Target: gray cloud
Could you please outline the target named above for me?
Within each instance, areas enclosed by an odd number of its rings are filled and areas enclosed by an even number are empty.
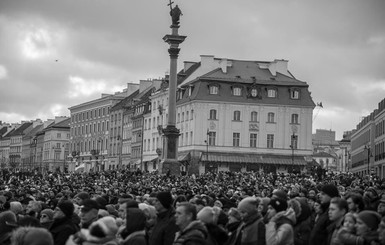
[[[53,117],[55,113],[68,113],[65,108],[99,97],[102,89],[123,87],[126,82],[136,82],[140,79],[155,78],[163,76],[169,65],[167,46],[161,38],[170,32],[170,18],[166,0],[125,1],[77,0],[58,1],[44,0],[2,0],[0,4],[0,90],[0,116],[0,120],[16,121],[27,118],[42,117]],[[385,69],[385,38],[384,17],[385,2],[381,0],[362,1],[358,0],[327,1],[305,0],[281,1],[262,1],[248,0],[240,1],[218,0],[206,1],[202,0],[186,1],[176,0],[182,10],[180,34],[189,36],[181,46],[179,69],[184,60],[198,61],[201,54],[210,54],[220,57],[248,60],[272,60],[278,58],[288,59],[291,72],[300,80],[308,82],[315,102],[322,101],[326,108],[315,110],[316,118],[312,129],[332,127],[340,138],[343,130],[353,129],[363,114],[371,112],[384,97]],[[81,90],[85,83],[93,88],[87,93],[74,93],[75,89]]]

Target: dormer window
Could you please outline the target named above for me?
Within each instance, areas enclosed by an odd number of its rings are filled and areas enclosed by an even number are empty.
[[[267,93],[269,98],[273,98],[277,97],[277,93],[276,89],[270,88],[267,90]]]
[[[291,99],[299,99],[299,90],[297,89],[291,89],[290,94]]]
[[[233,95],[236,96],[241,96],[242,89],[239,87],[233,87]]]
[[[257,88],[252,88],[251,91],[251,96],[254,97],[254,98],[258,96],[258,92]]]
[[[211,95],[215,95],[218,94],[219,89],[218,85],[210,85],[209,88],[209,92]]]
[[[193,87],[194,86],[190,86],[188,89],[188,96],[191,96],[192,95]]]

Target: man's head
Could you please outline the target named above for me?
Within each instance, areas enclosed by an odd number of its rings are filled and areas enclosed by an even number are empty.
[[[369,210],[364,210],[358,214],[356,225],[356,234],[360,236],[366,235],[368,233],[372,231],[374,231],[378,229],[378,225],[380,224],[381,218],[379,214],[377,212]]]
[[[74,212],[74,206],[72,202],[68,200],[63,200],[65,201],[59,202],[54,211],[54,215],[53,216],[54,220],[65,218],[71,218]]]
[[[159,213],[163,212],[171,208],[173,201],[173,199],[170,192],[166,191],[164,192],[159,192],[156,196],[156,200],[154,204],[156,211]]]
[[[348,205],[347,201],[338,197],[336,197],[331,199],[329,209],[329,213],[328,211],[329,218],[331,221],[335,221],[343,217],[347,213],[348,209]]]
[[[246,197],[239,202],[238,207],[238,211],[239,211],[242,218],[242,220],[244,220],[253,215],[257,213],[258,213],[258,207],[259,203],[258,199],[257,199],[253,197]]]
[[[89,199],[82,201],[82,206],[81,206],[79,215],[82,224],[89,224],[91,223],[98,218],[98,212],[99,208],[98,204],[95,200]]]
[[[82,205],[82,202],[85,200],[90,199],[90,197],[88,193],[86,192],[81,192],[76,195],[75,196],[73,199],[74,203],[78,205]]]
[[[353,213],[362,211],[363,210],[365,205],[364,202],[362,195],[357,193],[350,193],[346,198],[348,204],[349,210],[349,212],[353,212]]]
[[[176,224],[180,229],[181,231],[189,224],[193,221],[196,220],[197,215],[196,208],[193,204],[186,202],[182,202],[176,209],[175,217],[176,219]]]
[[[37,217],[41,211],[42,210],[42,206],[41,206],[40,202],[36,201],[29,201],[29,202],[26,208],[26,214],[30,215],[34,217]]]
[[[377,206],[377,211],[383,218],[385,215],[385,198],[382,198],[379,203],[378,208]]]
[[[381,220],[381,221],[378,227],[377,231],[379,235],[379,238],[380,244],[385,244],[385,218],[384,216]]]
[[[327,184],[323,186],[321,190],[321,196],[320,194],[321,203],[329,203],[332,198],[335,197],[339,197],[339,192],[336,186],[332,184]]]

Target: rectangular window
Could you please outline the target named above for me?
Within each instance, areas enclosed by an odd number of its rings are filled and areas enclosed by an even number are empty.
[[[237,87],[236,87],[234,88],[233,89],[233,95],[236,96],[241,96],[241,88]]]
[[[60,139],[61,137],[61,133],[57,133],[57,138]]]
[[[274,89],[268,89],[268,97],[273,98],[277,97],[276,96],[276,90]]]
[[[299,91],[297,90],[291,90],[291,99],[299,99]]]
[[[250,133],[250,147],[255,148],[257,147],[257,134],[252,133],[251,135]]]
[[[272,134],[267,134],[267,148],[273,148],[274,146],[274,135]]]
[[[240,133],[233,133],[233,146],[235,147],[239,147],[240,139]]]
[[[212,85],[209,87],[209,93],[212,94],[218,94],[218,86]]]
[[[268,114],[268,123],[274,123],[275,119],[275,114],[271,112],[269,113]]]
[[[298,118],[298,114],[292,114],[291,123],[294,124],[298,124],[298,120],[299,122]]]
[[[209,134],[209,145],[214,146],[216,145],[216,132],[211,132],[207,133]]]

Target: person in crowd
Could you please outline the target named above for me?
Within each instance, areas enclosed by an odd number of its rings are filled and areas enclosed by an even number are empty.
[[[173,203],[173,208],[176,209],[177,205],[182,202],[186,202],[187,200],[186,196],[184,195],[178,195],[175,199]]]
[[[76,204],[80,206],[81,206],[83,201],[86,200],[90,199],[90,197],[88,193],[86,192],[80,192],[74,196],[73,200],[74,204]]]
[[[236,232],[241,223],[242,219],[240,212],[235,208],[233,207],[229,209],[228,214],[228,221],[225,227],[228,233],[228,239],[227,243],[228,245],[230,241],[233,241],[236,235]]]
[[[258,212],[258,208],[259,202],[255,197],[246,197],[240,201],[237,208],[241,215],[242,221],[241,225],[237,228],[236,234],[233,240],[229,241],[231,245],[248,244],[259,244],[263,245],[266,244],[266,230],[262,215]]]
[[[358,214],[356,225],[356,234],[363,240],[363,244],[371,244],[372,242],[377,243],[379,238],[378,231],[378,225],[379,225],[381,221],[381,217],[377,212],[370,210],[364,210]]]
[[[270,198],[268,197],[262,197],[264,198],[258,197],[259,200],[258,211],[264,218],[264,223],[266,224],[268,222],[267,217],[267,213],[268,207],[270,200]]]
[[[385,215],[385,198],[381,198],[378,204],[377,211],[383,218]]]
[[[53,217],[54,221],[50,229],[50,231],[53,237],[54,243],[56,245],[64,245],[69,237],[70,235],[75,234],[78,230],[78,226],[72,222],[72,217],[74,210],[74,206],[72,202],[68,200],[64,200],[64,201],[59,202],[56,208],[55,208]]]
[[[287,201],[283,199],[276,196],[273,196],[270,201],[268,208],[268,217],[269,221],[266,225],[266,244],[273,245],[294,245],[294,234],[293,227],[296,221],[296,215],[293,209],[291,208],[288,209],[288,205]]]
[[[38,201],[29,201],[29,202],[26,208],[26,215],[27,215],[31,216],[35,218],[39,218],[40,217],[40,213],[42,209],[41,203]]]
[[[125,234],[127,235],[121,243],[121,244],[126,245],[133,245],[131,244],[140,245],[147,245],[148,243],[148,236],[146,232],[146,218],[145,214],[141,209],[137,208],[129,208],[127,211],[127,216],[126,220],[131,221],[126,223],[126,232]]]
[[[295,199],[299,201],[300,206],[299,211],[299,216],[296,212],[296,222],[294,226],[294,244],[297,245],[307,245],[309,241],[312,225],[311,209],[310,208],[305,197],[300,197]]]
[[[54,242],[52,235],[48,230],[44,228],[27,226],[28,227],[20,227],[15,230],[12,235],[11,240],[11,244],[14,245],[27,245],[25,244],[32,245],[57,245]]]
[[[47,229],[48,230],[50,229],[54,221],[54,211],[50,209],[45,209],[40,212],[40,223],[42,227]]]
[[[349,212],[350,213],[346,213],[344,218],[343,225],[338,231],[337,234],[337,239],[335,240],[335,244],[354,245],[355,245],[360,241],[360,237],[356,235],[356,227],[355,229],[356,223],[356,218],[357,214],[353,214]],[[363,241],[362,238],[361,241]]]
[[[70,236],[65,245],[118,245],[119,243],[116,236],[118,229],[115,219],[112,217],[108,216],[97,220],[92,223],[87,229],[83,228],[75,234]]]
[[[10,202],[10,211],[14,212],[18,220],[22,217],[23,217],[23,208],[21,203],[17,201],[14,201]]]
[[[175,223],[175,210],[172,206],[173,200],[170,192],[165,191],[157,193],[156,198],[154,205],[157,212],[157,222],[154,227],[151,235],[149,238],[149,245],[170,245],[174,242],[175,234],[178,230],[178,226]]]
[[[83,228],[88,228],[92,223],[98,219],[98,214],[99,206],[96,201],[91,199],[87,199],[82,201],[82,206],[81,206],[79,215],[80,221],[80,227]]]
[[[320,195],[321,206],[324,213],[320,214],[312,230],[310,237],[309,244],[318,245],[326,245],[328,237],[327,228],[330,224],[330,221],[328,216],[330,200],[335,197],[339,197],[339,192],[336,186],[332,184],[327,184],[322,187]]]
[[[379,240],[379,244],[385,244],[385,217],[382,217],[381,221],[378,227],[378,231],[377,229]]]
[[[189,202],[195,205],[196,209],[197,209],[197,213],[202,209],[205,207],[205,203],[202,199],[195,197],[191,199],[190,198]]]
[[[11,238],[12,232],[17,226],[17,219],[15,214],[11,211],[5,211],[0,213],[0,244],[7,245],[11,244]]]
[[[146,233],[149,238],[150,234],[151,236],[152,230],[156,222],[157,217],[155,208],[151,205],[149,205],[145,203],[140,203],[139,205],[139,209],[141,209],[145,215],[146,219]]]
[[[363,197],[365,205],[365,210],[370,210],[377,211],[377,208],[380,198],[378,194],[378,193],[374,187],[370,187],[365,190]]]
[[[335,197],[331,199],[328,213],[331,224],[327,227],[328,233],[328,244],[333,245],[337,245],[341,243],[340,239],[339,241],[338,233],[340,229],[343,229],[343,223],[345,215],[348,211],[348,204],[346,200],[338,197]]]
[[[187,202],[182,202],[177,206],[175,214],[175,222],[179,229],[175,236],[175,240],[173,244],[176,245],[198,245],[205,244],[208,233],[206,228],[204,224],[200,221],[196,220],[197,216],[197,211],[195,205],[191,203]]]
[[[218,219],[221,212],[221,209],[215,206],[214,207],[210,207],[206,206],[202,210],[201,209],[197,215],[197,219],[203,222],[205,225],[207,229],[208,234],[206,240],[206,244],[219,245],[225,244],[227,242],[228,236],[227,232],[224,229],[217,225]]]
[[[348,204],[349,208],[349,212],[354,213],[358,213],[362,211],[365,207],[364,200],[361,194],[353,192],[351,193],[349,193],[345,198]]]

